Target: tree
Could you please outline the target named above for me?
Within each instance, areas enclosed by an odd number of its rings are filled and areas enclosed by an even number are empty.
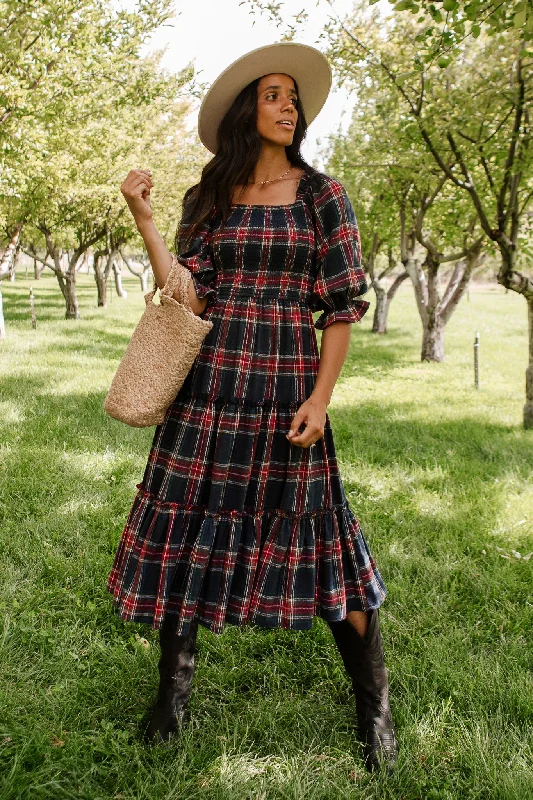
[[[524,41],[530,42],[533,38],[533,0],[467,0],[463,2],[459,0],[389,0],[393,5],[396,12],[407,11],[418,16],[418,21],[425,24],[424,37],[427,61],[431,61],[437,56],[443,66],[447,66],[450,57],[467,37],[477,38],[483,32],[490,37],[506,31],[517,30],[521,31]],[[375,5],[380,0],[369,0],[369,5]]]
[[[152,32],[173,15],[173,0],[138,0],[133,11],[121,10],[107,0],[0,0],[0,74],[2,78],[0,94],[0,135],[4,146],[12,152],[20,141],[21,125],[31,126],[32,121],[61,118],[68,108],[74,112],[81,97],[96,110],[103,93],[114,87],[119,90],[124,102],[142,104],[146,95],[152,92],[152,81],[145,82],[144,62],[138,60],[139,48]]]
[[[334,137],[328,165],[343,181],[353,196],[361,228],[366,266],[377,298],[373,329],[385,331],[388,308],[398,288],[408,274],[413,284],[423,331],[421,355],[423,360],[443,361],[445,327],[466,289],[472,274],[480,262],[482,237],[474,234],[477,220],[462,193],[451,189],[445,177],[428,156],[417,126],[403,110],[394,88],[379,74],[375,79],[358,86],[358,101],[348,133]],[[392,255],[395,249],[404,268],[386,291],[382,279],[395,268],[398,259]],[[442,265],[457,262],[443,294],[440,289]],[[376,259],[382,247],[388,247],[388,261],[383,268],[376,268]]]
[[[394,181],[397,172],[395,164],[389,166],[374,149],[366,130],[373,130],[372,122],[362,128],[357,112],[346,135],[340,133],[330,136],[324,154],[326,158],[326,170],[340,179],[347,190],[354,208],[361,234],[362,264],[376,297],[372,328],[372,332],[382,334],[387,333],[387,322],[390,305],[400,286],[409,277],[402,264],[400,272],[394,279],[390,287],[386,287],[385,282],[398,267],[398,260],[393,254],[394,249],[398,253],[399,231],[399,220]],[[384,264],[380,256],[385,248],[388,253]]]
[[[533,13],[531,0],[492,1],[472,0],[462,3],[457,0],[429,1],[400,0],[395,3],[396,14],[388,21],[359,1],[348,19],[342,20],[334,12],[323,34],[340,82],[349,75],[361,85],[369,78],[375,80],[378,73],[386,77],[397,92],[404,108],[416,123],[432,158],[449,181],[468,196],[484,233],[498,248],[501,259],[497,280],[503,286],[522,295],[527,302],[530,336],[530,359],[526,374],[526,402],[524,408],[524,426],[533,428],[533,276],[530,269],[517,269],[521,230],[533,196],[533,158],[529,104],[533,80],[530,42],[533,34]],[[249,0],[250,5],[282,23],[282,3]],[[445,82],[435,81],[435,68],[444,70]],[[419,14],[415,21],[409,11]],[[440,31],[436,32],[437,23],[442,23]]]
[[[517,269],[520,232],[533,196],[533,155],[528,103],[533,83],[532,66],[521,30],[507,30],[489,37],[482,34],[459,47],[457,55],[443,68],[444,81],[435,80],[435,65],[426,66],[423,50],[426,28],[401,14],[395,15],[388,28],[382,25],[378,36],[374,17],[371,22],[359,10],[350,21],[334,21],[328,28],[330,54],[341,75],[364,76],[385,76],[396,91],[403,107],[417,126],[428,152],[448,181],[467,196],[485,235],[498,249],[502,262],[496,279],[503,286],[522,295],[527,303],[529,320],[533,319],[533,275]],[[524,407],[524,425],[533,428],[533,359],[526,373],[526,403]],[[533,325],[530,325],[530,340],[533,339]]]
[[[184,131],[183,118],[188,107],[184,92],[191,87],[191,68],[173,77],[160,68],[161,52],[141,59],[137,52],[149,33],[169,15],[170,0],[139,1],[136,13],[116,12],[109,0],[91,0],[75,5],[58,0],[46,0],[38,5],[38,12],[34,19],[35,4],[27,0],[16,15],[13,3],[6,3],[11,44],[1,51],[3,72],[11,76],[4,102],[0,140],[3,144],[0,210],[12,226],[27,226],[20,235],[34,245],[36,231],[45,240],[46,254],[43,259],[33,250],[30,255],[53,270],[65,299],[67,319],[79,316],[75,288],[76,275],[89,249],[99,243],[113,244],[113,251],[108,254],[110,268],[116,262],[119,248],[135,235],[118,188],[141,144],[143,134],[149,135],[148,124],[158,124],[161,133],[150,146],[162,146],[164,125],[179,122],[180,131]],[[54,15],[62,8],[68,17],[54,24]],[[100,284],[101,301],[105,304],[105,282]],[[18,60],[16,43],[27,54]],[[25,59],[29,61],[32,69],[24,70]],[[28,29],[21,24],[26,14]],[[35,35],[27,39],[29,29]],[[50,51],[52,61],[45,60]]]

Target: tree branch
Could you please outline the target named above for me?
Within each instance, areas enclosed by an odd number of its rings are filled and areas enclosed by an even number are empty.
[[[497,212],[499,224],[502,230],[505,230],[508,219],[508,211],[511,206],[510,202],[506,212],[505,205],[506,196],[511,178],[511,172],[517,153],[519,138],[520,126],[521,128],[524,105],[525,84],[522,78],[521,61],[520,57],[517,58],[517,79],[519,87],[518,98],[516,106],[515,117],[504,170],[504,175],[497,201]]]

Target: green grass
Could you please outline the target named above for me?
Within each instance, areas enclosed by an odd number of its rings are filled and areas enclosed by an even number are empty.
[[[198,660],[188,722],[181,739],[170,745],[147,749],[139,738],[140,724],[157,688],[157,634],[146,627],[123,622],[114,615],[104,583],[151,444],[153,429],[131,429],[105,416],[102,403],[119,357],[144,306],[138,281],[127,278],[128,301],[114,297],[107,309],[97,309],[93,279],[78,277],[82,320],[66,322],[60,293],[52,275],[35,282],[38,328],[29,327],[28,282],[2,283],[8,337],[0,346],[0,549],[1,658],[0,669],[0,797],[30,800],[72,798],[130,800],[273,800],[351,798],[363,800],[525,800],[533,794],[532,658],[533,560],[524,559],[533,549],[533,432],[521,428],[527,348],[525,303],[497,287],[473,290],[448,324],[445,364],[419,363],[420,327],[410,288],[404,287],[392,307],[387,337],[370,334],[371,312],[352,332],[351,348],[329,408],[344,485],[390,591],[381,615],[391,687],[391,702],[401,748],[397,771],[392,777],[366,775],[354,733],[354,700],[327,625],[317,617],[310,632],[227,627],[219,638],[200,626]],[[481,390],[473,389],[472,347],[476,328],[481,334]]]

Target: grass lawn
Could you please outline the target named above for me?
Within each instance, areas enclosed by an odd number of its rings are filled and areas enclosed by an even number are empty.
[[[365,800],[526,800],[533,795],[532,645],[533,613],[533,432],[521,428],[527,347],[525,302],[498,287],[473,288],[448,325],[445,364],[419,362],[421,332],[411,289],[405,285],[392,305],[388,336],[378,337],[370,333],[372,309],[352,333],[351,347],[329,408],[344,485],[390,592],[381,614],[393,709],[401,751],[394,776],[366,775],[354,733],[355,710],[348,680],[326,623],[317,617],[308,633],[228,626],[218,638],[200,625],[198,658],[187,724],[179,741],[147,749],[139,738],[140,722],[157,689],[158,634],[145,626],[123,622],[113,612],[105,581],[148,454],[154,429],[132,429],[105,416],[104,396],[143,304],[139,281],[126,278],[127,302],[114,297],[106,310],[97,308],[94,279],[79,275],[80,321],[65,321],[63,301],[53,275],[34,282],[38,328],[30,329],[27,282],[21,274],[15,283],[2,282],[7,335],[0,347],[0,602],[3,620],[0,663],[0,797],[9,799],[222,800],[324,800],[346,798]],[[481,389],[473,389],[472,347],[476,329],[481,337]]]

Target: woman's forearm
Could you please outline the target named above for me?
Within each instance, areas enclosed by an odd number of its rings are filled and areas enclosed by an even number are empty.
[[[159,232],[152,220],[137,223],[138,230],[143,238],[155,279],[158,287],[162,288],[165,284],[169,274],[172,261],[172,256]],[[204,311],[207,304],[207,298],[198,299],[192,279],[189,283],[189,300],[193,313],[199,315]],[[179,299],[175,292],[174,294],[175,299]]]
[[[329,405],[335,384],[337,380],[349,350],[352,323],[343,321],[335,321],[322,330],[319,367],[315,384],[311,397],[321,400],[327,406]]]

